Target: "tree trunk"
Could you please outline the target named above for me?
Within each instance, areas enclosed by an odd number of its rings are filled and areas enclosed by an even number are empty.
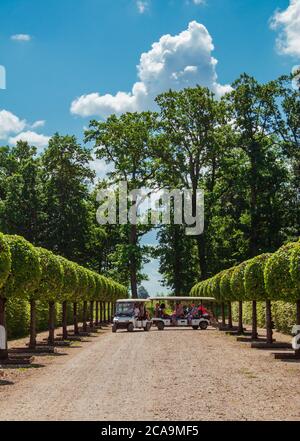
[[[73,317],[74,331],[74,335],[79,335],[78,319],[77,312],[77,302],[74,302],[73,305]]]
[[[29,348],[34,350],[36,347],[36,301],[34,300],[30,300],[30,335]]]
[[[296,325],[300,325],[300,301],[299,299],[296,303]],[[298,358],[300,358],[300,349],[296,349],[298,350],[295,350],[295,356]]]
[[[134,253],[135,251],[135,247],[137,246],[137,229],[136,225],[131,225],[130,228],[129,242],[134,252],[132,252],[131,251],[130,258],[129,266],[130,268],[130,278],[131,286],[132,298],[138,298],[137,287],[137,271],[136,258]]]
[[[49,302],[49,330],[48,343],[50,346],[54,346],[55,340],[55,303],[53,302]]]
[[[182,291],[181,287],[182,283],[181,268],[181,261],[182,257],[180,253],[179,238],[179,230],[180,226],[178,225],[174,225],[173,228],[174,233],[173,238],[174,242],[173,243],[174,258],[173,262],[174,262],[173,268],[174,274],[174,286],[175,296],[181,296],[181,291]]]
[[[103,303],[101,300],[100,305],[100,324],[102,324],[104,320],[103,319]]]
[[[238,332],[239,334],[243,334],[244,331],[243,326],[243,302],[241,301],[238,302],[239,307],[238,310],[239,310],[238,325]]]
[[[90,301],[90,328],[92,329],[94,326],[94,301]]]
[[[258,234],[260,221],[258,211],[258,204],[257,202],[259,190],[258,177],[258,158],[260,149],[258,143],[253,142],[251,146],[250,159],[251,168],[250,171],[250,227],[249,248],[250,256],[253,257],[258,254]]]
[[[87,332],[87,301],[84,301],[83,304],[83,332]]]
[[[62,328],[63,340],[67,340],[68,336],[67,323],[67,303],[65,300],[62,305]]]
[[[256,340],[258,339],[257,324],[257,303],[258,302],[254,301],[252,303],[252,332],[251,336],[252,340]]]
[[[272,319],[271,302],[272,301],[268,300],[266,302],[266,331],[267,343],[271,344],[272,342],[273,344],[273,332]]]
[[[207,270],[206,253],[206,240],[205,235],[203,232],[201,235],[197,236],[196,241],[197,239],[197,245],[199,261],[200,269],[200,274],[201,280],[206,280],[208,276]]]
[[[4,328],[5,332],[5,340],[4,347],[2,348],[0,348],[0,360],[4,360],[8,359],[8,350],[7,341],[6,322],[6,316],[5,311],[6,299],[0,297],[0,326],[2,326]]]
[[[99,301],[96,301],[95,305],[96,309],[95,323],[97,327],[99,324]]]
[[[222,325],[224,328],[226,324],[225,315],[225,306],[223,302],[221,304],[221,313]]]
[[[232,317],[232,307],[231,302],[228,302],[228,328],[231,329],[233,328]]]

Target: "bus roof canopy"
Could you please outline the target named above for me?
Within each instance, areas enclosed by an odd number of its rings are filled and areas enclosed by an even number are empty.
[[[212,297],[187,297],[181,296],[183,297],[174,296],[170,296],[168,297],[152,297],[148,300],[155,301],[208,301],[212,302],[217,300],[216,299]]]
[[[120,302],[139,303],[144,303],[149,302],[150,299],[134,299],[130,298],[132,299],[119,299],[115,302],[119,303],[118,302],[122,303]]]

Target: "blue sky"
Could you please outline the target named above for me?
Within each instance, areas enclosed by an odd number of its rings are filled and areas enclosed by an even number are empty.
[[[209,86],[218,94],[222,94],[231,82],[243,72],[249,72],[261,81],[266,81],[288,72],[300,60],[300,0],[98,0],[0,0],[0,65],[5,67],[7,75],[7,89],[0,91],[0,143],[5,144],[22,137],[29,139],[41,149],[48,139],[56,130],[63,134],[73,133],[82,139],[83,129],[91,118],[105,118],[109,113],[152,108],[153,96],[164,87],[181,87],[201,83]],[[153,262],[148,268],[153,280],[145,285],[153,291],[158,289],[156,266]],[[100,174],[105,172],[103,164],[98,161],[95,165]],[[156,41],[155,49],[150,49]]]

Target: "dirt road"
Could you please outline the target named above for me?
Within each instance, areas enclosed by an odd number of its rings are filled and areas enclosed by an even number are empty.
[[[44,368],[32,370],[30,375],[17,381],[12,385],[0,386],[0,420],[216,420],[247,420],[251,419],[268,420],[285,419],[300,420],[300,364],[275,361],[268,352],[262,352],[252,349],[246,343],[237,343],[233,337],[229,337],[216,330],[198,331],[178,329],[172,329],[161,332],[153,330],[149,333],[141,332],[112,334],[108,331],[86,343],[82,343],[82,348],[68,349],[68,355],[58,357]]]

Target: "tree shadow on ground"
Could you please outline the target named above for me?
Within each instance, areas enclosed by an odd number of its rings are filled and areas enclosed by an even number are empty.
[[[3,386],[7,386],[15,384],[11,381],[5,380],[0,380],[0,387]]]

